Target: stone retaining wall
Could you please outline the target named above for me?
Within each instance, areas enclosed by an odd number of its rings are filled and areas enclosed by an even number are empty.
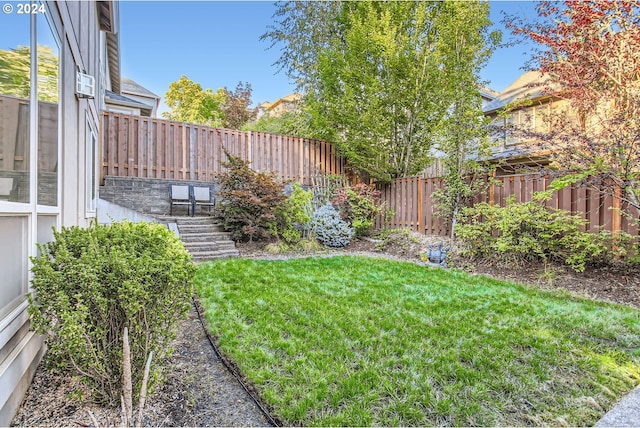
[[[111,177],[107,176],[104,180],[104,185],[99,188],[99,197],[104,200],[139,212],[156,215],[169,215],[170,211],[169,188],[170,184],[207,186],[212,186],[214,196],[217,192],[217,185],[212,182],[173,180],[147,178]],[[182,206],[178,206],[174,208],[174,214],[186,214],[186,207]]]

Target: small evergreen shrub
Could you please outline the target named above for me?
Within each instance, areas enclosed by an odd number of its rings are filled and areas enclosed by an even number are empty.
[[[241,159],[226,152],[228,160],[222,164],[228,170],[218,175],[220,188],[218,194],[221,201],[216,210],[216,216],[221,222],[226,231],[230,232],[234,240],[258,240],[274,236],[277,232],[277,225],[276,208],[283,204],[287,198],[282,191],[283,186],[279,183],[274,173],[256,172],[249,167],[250,162]]]
[[[598,234],[598,238],[601,243],[607,247],[608,251],[603,257],[603,262],[610,263],[613,261],[617,262],[621,262],[627,267],[636,268],[640,267],[640,240],[638,236],[635,236],[623,231],[619,231],[614,234],[606,230],[601,230]]]
[[[300,184],[297,182],[292,185],[292,192],[284,202],[280,206],[276,207],[276,216],[278,220],[276,234],[286,242],[292,244],[297,243],[303,236],[303,232],[308,229],[309,224],[311,220],[313,192],[304,190]]]
[[[352,225],[356,237],[368,236],[373,228],[376,215],[382,213],[383,207],[380,203],[380,192],[371,186],[362,183],[351,187],[346,187],[339,190],[331,203],[340,210],[341,217]]]
[[[608,250],[598,235],[581,230],[586,221],[563,210],[550,209],[536,201],[517,203],[512,199],[507,202],[506,207],[494,206],[487,203],[481,203],[462,211],[457,235],[464,243],[461,253],[471,256],[515,262],[531,260],[557,260],[567,264],[577,271],[584,271],[587,264],[598,261]]]
[[[188,311],[193,292],[192,279],[196,271],[181,241],[163,225],[142,223],[118,222],[111,225],[92,224],[89,228],[70,227],[54,233],[54,241],[39,246],[41,256],[33,259],[33,295],[29,295],[29,311],[35,331],[44,335],[48,346],[47,359],[53,366],[78,376],[91,390],[97,400],[106,404],[119,404],[122,387],[122,335],[125,326],[129,331],[133,385],[139,391],[149,350],[154,352],[154,361],[160,361],[169,352],[178,322]],[[156,364],[148,386],[158,382],[160,371]]]
[[[315,234],[317,239],[323,244],[330,247],[343,247],[349,244],[353,236],[353,230],[345,221],[341,219],[339,212],[330,204],[326,204],[318,209],[314,214],[311,223],[311,228]]]

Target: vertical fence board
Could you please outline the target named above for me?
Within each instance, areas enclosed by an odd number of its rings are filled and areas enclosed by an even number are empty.
[[[346,160],[337,156],[337,150],[330,143],[296,137],[256,132],[244,132],[169,121],[155,118],[148,118],[109,112],[103,112],[103,123],[102,175],[161,178],[210,181],[223,169],[219,163],[225,161],[224,150],[242,159],[250,161],[253,169],[262,171],[269,170],[288,180],[298,180],[305,184],[311,184],[310,176],[321,173],[330,174],[346,174]]]
[[[286,180],[298,180],[304,184],[311,185],[311,176],[321,174],[346,174],[346,160],[338,156],[336,148],[327,142],[282,135],[253,132],[242,132],[109,112],[104,112],[102,120],[102,158],[101,169],[103,176],[122,176],[212,181],[223,168],[220,163],[225,161],[224,150],[251,163],[252,168],[258,170],[272,170]],[[395,211],[388,226],[410,228],[424,234],[447,235],[449,226],[445,219],[435,215],[435,205],[432,194],[444,185],[440,177],[412,177],[377,185],[387,209]],[[544,203],[550,207],[567,210],[587,220],[585,230],[596,231],[601,227],[614,231],[619,229],[638,237],[638,227],[632,220],[638,218],[637,210],[621,199],[594,190],[573,186],[552,193],[552,199]],[[551,178],[521,175],[515,176],[495,177],[499,184],[490,186],[487,192],[474,197],[474,204],[485,200],[504,207],[508,195],[515,195],[517,201],[524,202],[532,200],[534,194],[549,187]],[[381,227],[384,220],[380,215],[375,221]]]
[[[381,215],[376,221],[376,225],[392,227],[407,227],[424,234],[446,236],[449,232],[449,225],[445,219],[438,217],[435,213],[436,207],[432,196],[437,189],[443,188],[444,184],[441,178],[426,178],[414,177],[394,180],[390,183],[376,185],[388,210],[394,210],[395,214],[385,226]],[[596,190],[572,186],[553,192],[551,200],[546,202],[547,206],[568,211],[586,220],[587,224],[584,230],[596,232],[601,228],[611,231],[622,230],[638,238],[639,228],[633,221],[640,213],[618,197]],[[490,201],[492,195],[496,204],[504,205],[508,197],[513,194],[518,201],[525,202],[533,200],[533,195],[548,188],[552,178],[532,175],[524,176],[499,177],[496,179],[504,184],[491,187],[485,193],[475,197],[473,202]],[[620,212],[629,213],[622,216]]]

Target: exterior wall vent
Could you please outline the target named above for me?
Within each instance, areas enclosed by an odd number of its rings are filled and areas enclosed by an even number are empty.
[[[95,98],[95,79],[93,76],[79,72],[77,72],[76,93],[79,98]]]

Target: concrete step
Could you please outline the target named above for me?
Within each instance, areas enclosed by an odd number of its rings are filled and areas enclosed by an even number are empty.
[[[231,250],[210,251],[198,252],[191,252],[193,262],[201,262],[213,260],[223,258],[229,258],[238,257],[239,253],[237,249]]]
[[[167,221],[171,220],[174,221],[183,220],[188,221],[193,220],[197,221],[202,220],[215,220],[215,217],[207,215],[201,215],[193,216],[184,214],[172,215],[174,216],[166,215],[155,215],[156,218],[163,221]]]
[[[169,217],[164,216],[163,221],[171,222],[176,224],[181,238],[187,250],[192,256],[193,262],[199,262],[221,258],[237,257],[240,253],[235,247],[234,243],[230,238],[230,234],[224,231],[222,227],[214,218],[207,216],[196,217],[180,216]]]
[[[230,241],[223,241],[219,242],[211,241],[209,242],[185,243],[185,247],[190,253],[194,253],[208,251],[236,250],[234,243]]]
[[[218,221],[212,217],[201,217],[179,216],[158,216],[155,218],[159,221],[167,223],[175,223],[181,225],[218,225],[220,221]]]
[[[215,224],[184,224],[178,223],[178,228],[181,234],[195,233],[199,233],[224,232],[222,226]]]
[[[215,218],[209,217],[180,217],[175,219],[178,224],[215,224],[219,223]]]
[[[182,233],[181,238],[185,243],[198,242],[204,242],[217,241],[215,242],[227,241],[231,242],[230,235],[225,232],[191,232],[187,233]]]

